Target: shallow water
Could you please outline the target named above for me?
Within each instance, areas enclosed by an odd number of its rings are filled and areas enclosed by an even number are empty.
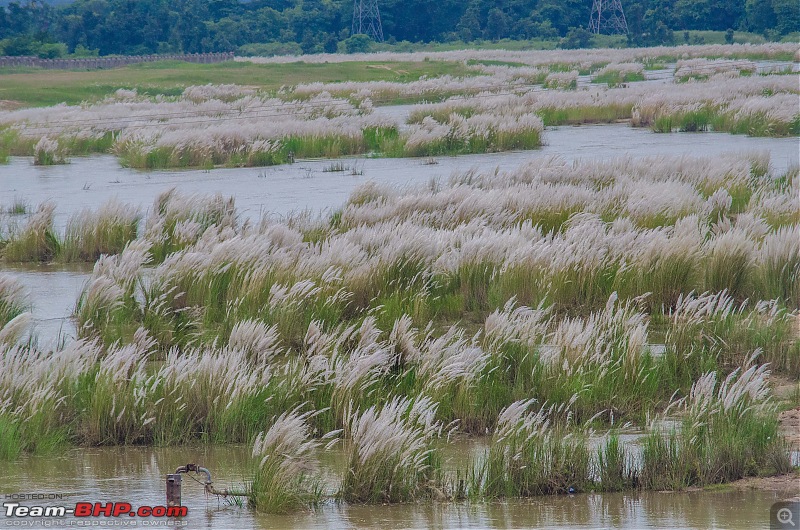
[[[753,138],[722,133],[690,133],[656,134],[647,129],[633,128],[625,124],[556,127],[548,129],[544,136],[545,146],[537,150],[436,158],[436,164],[426,165],[423,159],[352,158],[342,160],[344,165],[354,167],[364,174],[354,175],[349,172],[325,172],[330,160],[301,160],[294,164],[261,168],[224,168],[207,171],[202,170],[145,172],[120,167],[117,159],[110,155],[75,158],[66,166],[34,167],[30,158],[14,156],[8,165],[0,166],[0,206],[9,206],[16,197],[34,206],[49,199],[57,203],[56,225],[63,228],[70,215],[84,208],[95,208],[112,197],[147,209],[159,193],[176,186],[184,192],[221,193],[234,196],[244,218],[257,218],[264,212],[280,216],[295,211],[309,209],[315,212],[335,210],[343,204],[355,187],[369,181],[400,186],[425,184],[432,179],[447,179],[451,174],[475,168],[483,170],[509,170],[535,158],[558,155],[569,161],[582,159],[605,160],[620,156],[683,155],[712,156],[727,152],[770,151],[774,169],[778,174],[799,163],[798,138]]]
[[[73,338],[77,335],[74,323],[70,316],[74,310],[79,296],[90,275],[92,268],[91,264],[71,265],[22,264],[1,264],[0,273],[13,277],[26,288],[27,296],[34,319],[33,334],[38,338],[40,347],[52,346],[59,341]]]
[[[389,506],[349,506],[328,501],[318,510],[283,516],[262,515],[206,497],[200,484],[185,475],[182,488],[183,505],[189,509],[185,528],[231,529],[312,528],[563,528],[768,528],[769,506],[782,499],[779,494],[759,491],[735,492],[731,491],[667,493],[583,494],[568,496],[552,496],[502,502],[432,503]],[[4,469],[0,495],[26,493],[63,493],[63,500],[23,501],[23,505],[71,505],[77,502],[129,502],[135,507],[146,505],[163,505],[165,501],[165,475],[186,462],[197,463],[211,469],[216,487],[241,487],[248,474],[248,449],[241,446],[145,448],[132,447],[72,449],[54,456],[27,456]]]

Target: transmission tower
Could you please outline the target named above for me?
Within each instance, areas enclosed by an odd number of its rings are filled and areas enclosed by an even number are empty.
[[[627,24],[621,2],[621,0],[593,0],[589,26],[589,32],[596,34],[628,34],[628,29]]]
[[[371,37],[374,41],[380,42],[384,41],[382,26],[377,0],[354,0],[354,5],[351,35],[361,34],[365,34]]]

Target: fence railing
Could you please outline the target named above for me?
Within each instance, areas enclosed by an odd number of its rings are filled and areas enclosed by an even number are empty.
[[[160,54],[133,56],[94,57],[79,58],[45,59],[33,56],[0,56],[0,67],[36,67],[44,69],[106,69],[140,63],[171,60],[207,64],[224,62],[234,60],[234,55],[232,51],[222,53],[186,54]]]

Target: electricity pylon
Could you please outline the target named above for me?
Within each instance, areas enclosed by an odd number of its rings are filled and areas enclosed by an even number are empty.
[[[354,0],[354,5],[351,35],[360,34],[365,34],[369,36],[374,40],[382,43],[384,39],[381,20],[377,0]]]
[[[589,32],[596,34],[604,33],[607,34],[628,34],[628,28],[621,2],[621,0],[593,0],[589,26]]]

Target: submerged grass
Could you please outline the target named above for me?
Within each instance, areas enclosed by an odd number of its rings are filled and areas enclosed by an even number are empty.
[[[15,197],[10,205],[5,209],[5,213],[16,216],[17,215],[23,215],[29,213],[30,207],[29,203],[23,199],[18,197]]]
[[[315,451],[320,443],[312,439],[312,433],[308,420],[311,412],[300,413],[296,411],[286,412],[277,417],[268,431],[258,434],[253,445],[252,455],[255,462],[252,474],[253,478],[249,488],[248,504],[260,513],[284,514],[299,510],[319,503],[322,497],[321,484],[313,478],[316,465]]]
[[[347,425],[346,433],[350,440],[346,448],[348,465],[342,480],[339,496],[347,502],[374,504],[406,502],[432,497],[442,484],[440,473],[440,458],[433,442],[440,435],[442,427],[435,420],[436,404],[426,398],[412,400],[404,398],[394,398],[382,407],[371,407],[362,413],[354,412]]]

